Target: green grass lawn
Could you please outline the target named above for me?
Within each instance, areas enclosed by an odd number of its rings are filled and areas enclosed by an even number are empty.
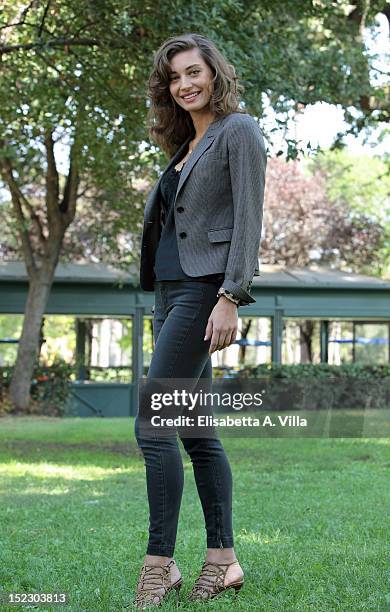
[[[233,603],[232,590],[208,604],[186,604],[186,597],[204,561],[205,534],[203,517],[194,481],[191,464],[180,443],[185,469],[185,486],[175,556],[184,579],[178,607],[174,594],[161,610],[200,610],[331,611],[390,610],[390,439],[318,438],[222,438],[232,467],[234,480],[234,500],[233,504],[236,552],[245,573],[245,585]],[[133,599],[135,586],[147,544],[148,513],[143,459],[134,439],[132,419],[57,419],[33,417],[0,418],[0,479],[1,495],[0,590],[20,592],[64,592],[68,594],[70,605],[58,607],[39,606],[39,610],[119,611]],[[3,606],[0,610],[34,609],[30,607]]]

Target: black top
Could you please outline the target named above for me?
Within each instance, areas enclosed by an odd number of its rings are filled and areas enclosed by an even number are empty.
[[[156,281],[167,280],[201,280],[213,282],[217,281],[222,282],[224,278],[224,273],[211,274],[203,276],[193,277],[186,275],[181,266],[178,251],[173,205],[180,177],[181,169],[179,172],[173,167],[162,177],[160,185],[161,189],[163,213],[163,225],[161,235],[156,253],[154,270]]]

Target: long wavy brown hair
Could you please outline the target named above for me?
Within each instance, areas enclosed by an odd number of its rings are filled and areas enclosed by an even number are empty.
[[[179,147],[188,136],[195,137],[195,131],[190,113],[179,106],[172,97],[169,87],[170,83],[170,60],[179,52],[195,48],[199,49],[199,53],[203,60],[209,67],[213,74],[213,92],[210,99],[210,110],[216,118],[227,115],[233,112],[246,112],[239,108],[240,97],[245,88],[238,82],[233,65],[229,64],[211,40],[206,37],[196,33],[186,33],[181,35],[168,38],[160,47],[154,55],[154,65],[148,80],[147,94],[150,100],[150,105],[147,116],[147,126],[150,139],[156,144],[170,157],[174,155]]]

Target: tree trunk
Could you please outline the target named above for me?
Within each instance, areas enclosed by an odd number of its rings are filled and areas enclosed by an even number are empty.
[[[249,319],[246,324],[247,325],[242,325],[241,335],[241,339],[242,339],[246,340],[252,325],[252,319]],[[238,360],[240,365],[245,365],[246,345],[240,345],[239,350],[239,358]]]
[[[85,359],[86,373],[86,379],[91,381],[91,373],[92,351],[93,329],[94,320],[88,319],[86,321],[86,355]]]
[[[42,318],[40,333],[39,340],[38,355],[38,359],[41,354],[43,344],[46,342],[45,335],[44,327],[45,325],[45,317]]]
[[[314,326],[314,322],[310,320],[307,320],[299,325],[300,333],[300,340],[301,356],[300,363],[312,363],[312,338]]]
[[[10,397],[18,410],[23,410],[27,408],[30,400],[30,388],[34,367],[39,356],[41,326],[51,287],[54,274],[54,267],[50,274],[46,268],[41,270],[34,278],[30,280],[22,331],[19,344],[19,348],[10,386]]]
[[[0,158],[0,175],[9,189],[20,239],[20,243],[29,279],[29,287],[25,310],[22,333],[19,344],[17,357],[10,386],[10,397],[16,408],[22,410],[28,407],[30,396],[31,377],[40,351],[41,326],[66,230],[75,217],[79,179],[77,166],[76,141],[71,147],[69,169],[61,201],[59,186],[59,177],[54,154],[53,130],[47,129],[45,133],[45,144],[47,156],[45,211],[46,215],[45,220],[21,190],[11,159],[4,156]],[[7,144],[0,139],[0,147]]]

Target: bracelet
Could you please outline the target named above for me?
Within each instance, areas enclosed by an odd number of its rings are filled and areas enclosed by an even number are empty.
[[[227,290],[222,287],[218,290],[217,296],[218,298],[222,296],[222,295],[234,303],[238,306],[240,305],[240,299],[235,297],[232,293],[227,291]]]

